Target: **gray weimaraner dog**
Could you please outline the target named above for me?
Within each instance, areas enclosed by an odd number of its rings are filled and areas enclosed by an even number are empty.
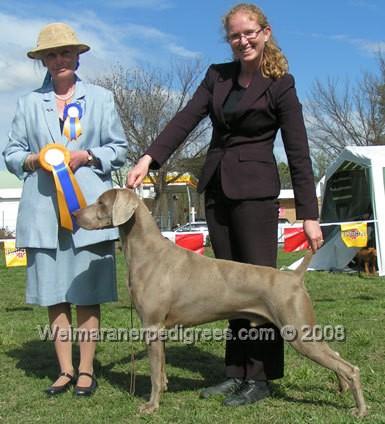
[[[359,369],[344,360],[322,340],[304,340],[304,328],[316,325],[315,316],[310,298],[304,285],[304,275],[312,254],[307,254],[301,266],[295,271],[282,271],[267,267],[205,257],[177,246],[162,236],[148,209],[133,191],[126,189],[112,189],[102,194],[95,203],[75,213],[78,224],[85,229],[98,229],[119,225],[121,240],[129,271],[128,288],[144,328],[156,332],[179,325],[187,327],[223,319],[246,318],[259,325],[269,321],[281,329],[288,326],[298,334],[290,343],[298,352],[336,373],[341,391],[351,388],[356,404],[355,415],[361,417],[367,414],[367,410],[361,386]],[[164,345],[162,340],[152,338],[148,345],[151,370],[152,391],[149,402],[141,408],[143,412],[150,413],[158,409],[161,392],[167,388]]]

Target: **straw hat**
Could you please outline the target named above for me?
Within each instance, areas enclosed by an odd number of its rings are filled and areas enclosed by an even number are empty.
[[[37,47],[26,53],[28,57],[34,59],[41,59],[44,51],[51,49],[67,46],[74,46],[78,47],[78,52],[83,53],[91,49],[89,46],[79,42],[74,30],[69,25],[62,23],[51,23],[42,28],[38,36]]]

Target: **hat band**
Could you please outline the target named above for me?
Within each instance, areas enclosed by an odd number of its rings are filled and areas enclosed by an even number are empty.
[[[65,42],[53,43],[40,46],[39,46],[34,49],[33,49],[27,53],[27,56],[33,59],[39,59],[41,58],[41,54],[45,51],[57,48],[69,46],[78,47],[78,52],[81,54],[86,52],[90,50],[90,48],[88,45],[75,41],[77,42]]]

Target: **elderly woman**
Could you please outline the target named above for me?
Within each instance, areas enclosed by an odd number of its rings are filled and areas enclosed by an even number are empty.
[[[205,191],[206,217],[215,256],[222,259],[229,259],[241,262],[275,267],[277,255],[278,199],[280,188],[278,171],[273,153],[274,141],[280,129],[288,159],[295,197],[297,219],[302,219],[305,232],[314,252],[322,245],[322,235],[318,221],[318,209],[307,137],[300,104],[296,94],[294,79],[288,72],[287,61],[272,36],[272,29],[262,11],[253,4],[242,3],[233,7],[223,19],[226,38],[234,58],[232,62],[211,65],[204,79],[186,107],[173,118],[128,175],[127,186],[137,188],[150,168],[159,168],[185,139],[188,134],[204,117],[209,116],[213,127],[213,134],[198,186],[198,191]],[[231,407],[256,402],[268,396],[270,392],[267,381],[283,377],[283,341],[275,327],[267,328],[265,334],[275,331],[273,338],[266,340],[243,340],[240,336],[250,329],[250,323],[246,320],[238,319],[229,322],[233,337],[226,342],[225,366],[226,381],[202,391],[203,398],[218,394],[228,395],[223,403]]]
[[[73,226],[72,230],[59,224],[60,197],[52,174],[41,167],[40,152],[47,144],[57,146],[56,152],[66,150],[68,157],[68,173],[73,173],[85,202],[90,203],[112,185],[111,172],[124,164],[127,152],[127,142],[115,107],[112,93],[100,87],[83,82],[75,73],[79,63],[79,55],[90,50],[89,46],[80,42],[72,28],[64,23],[53,23],[44,27],[39,34],[37,47],[27,53],[29,58],[41,61],[48,71],[42,87],[24,96],[19,100],[9,137],[9,141],[3,153],[8,170],[24,181],[23,193],[20,203],[17,222],[17,246],[26,248],[28,256],[26,302],[48,307],[49,320],[55,335],[55,348],[60,369],[59,378],[45,391],[50,395],[56,395],[64,392],[76,383],[75,393],[80,396],[92,395],[97,386],[93,366],[96,344],[95,330],[99,328],[101,303],[117,300],[114,249],[114,241],[118,236],[116,230],[86,231]],[[79,373],[75,375],[72,358],[72,348],[71,329],[71,304],[76,305],[80,352]]]

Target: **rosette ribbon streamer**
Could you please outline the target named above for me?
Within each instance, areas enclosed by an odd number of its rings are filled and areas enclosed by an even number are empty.
[[[63,113],[64,124],[63,127],[63,133],[69,142],[70,141],[75,140],[82,134],[82,130],[80,122],[82,115],[82,109],[79,103],[70,103],[65,106]]]
[[[63,145],[57,144],[48,144],[40,151],[39,158],[41,167],[47,171],[52,173],[56,189],[61,227],[73,231],[75,223],[72,213],[77,210],[87,206],[86,202],[74,175],[69,167],[70,153]]]

